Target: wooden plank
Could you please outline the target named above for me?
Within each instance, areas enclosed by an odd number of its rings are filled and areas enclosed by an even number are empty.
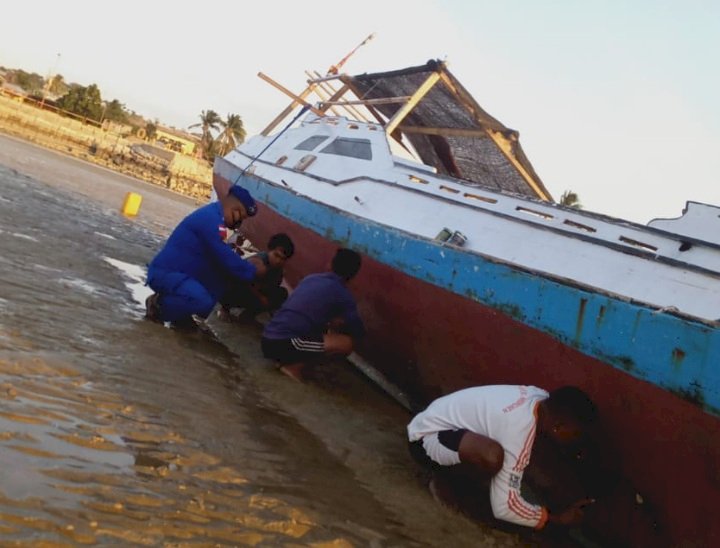
[[[411,96],[397,96],[399,97],[380,98],[363,100],[341,101],[337,101],[332,103],[332,105],[346,106],[351,105],[376,105],[398,103],[402,103],[406,102],[410,100]],[[331,103],[325,102],[323,104],[329,104]]]
[[[369,120],[366,116],[353,106],[348,106],[344,109],[357,119],[361,121],[368,122]],[[325,83],[323,84],[319,84],[320,87],[327,88],[331,90],[333,96],[336,92],[336,91],[331,84]],[[352,91],[349,85],[343,81],[343,85]],[[313,71],[316,76],[321,76],[317,71]]]
[[[327,101],[333,95],[327,93],[327,92],[322,85],[316,85],[314,91],[317,96],[323,101]],[[329,108],[335,116],[340,116],[342,115],[340,110],[334,107]],[[324,112],[327,112],[328,108],[323,108],[322,104],[318,104],[318,108]],[[307,71],[305,71],[307,75],[311,74]]]
[[[395,114],[385,127],[386,134],[391,135],[397,127],[402,121],[432,88],[440,79],[440,72],[433,72],[428,77],[415,92],[411,97]]]
[[[348,76],[343,74],[341,76],[341,80],[344,84],[348,86],[355,96],[362,99],[362,95],[358,89],[354,86],[352,82],[352,78]],[[370,113],[377,121],[380,125],[384,126],[386,121],[372,106],[366,105],[365,107]],[[350,107],[348,108],[354,109],[354,107]]]
[[[349,89],[347,86],[344,86],[339,89],[335,91],[333,95],[329,97],[328,101],[335,102],[339,98],[343,96]],[[342,115],[335,109],[331,107],[326,106],[327,102],[320,105],[320,110],[325,112],[329,109],[333,110],[333,112],[338,116]]]
[[[258,75],[259,77],[269,83],[274,87],[287,95],[294,100],[295,104],[301,104],[304,106],[308,107],[311,111],[319,116],[324,116],[324,113],[320,110],[316,108],[301,97],[293,93],[289,90],[271,78],[259,71]]]
[[[338,74],[333,74],[331,75],[323,76],[319,76],[314,77],[309,75],[307,75],[311,77],[307,81],[308,85],[322,83],[335,80],[341,79],[342,75]]]
[[[488,136],[487,131],[483,129],[457,128],[430,127],[414,126],[402,126],[398,126],[398,130],[404,133],[411,134],[417,134],[436,135],[456,137],[464,137],[477,138],[482,137],[487,138]]]

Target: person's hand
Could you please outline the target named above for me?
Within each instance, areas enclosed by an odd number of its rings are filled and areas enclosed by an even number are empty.
[[[578,525],[583,521],[584,515],[584,509],[590,504],[595,503],[594,499],[581,499],[572,504],[572,505],[563,511],[558,513],[550,514],[547,519],[552,523],[563,525]]]

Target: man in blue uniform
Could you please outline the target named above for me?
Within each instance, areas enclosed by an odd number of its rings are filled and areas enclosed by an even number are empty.
[[[164,246],[148,266],[147,284],[156,292],[146,300],[146,317],[154,321],[171,322],[177,326],[193,326],[193,314],[206,319],[220,297],[226,291],[228,280],[249,281],[264,273],[264,267],[244,260],[223,241],[227,229],[236,229],[246,217],[255,215],[257,210],[255,202],[247,190],[235,184],[224,198],[200,208],[183,219],[170,236]]]
[[[348,355],[352,351],[354,338],[364,334],[364,326],[358,313],[355,300],[346,285],[359,271],[361,264],[360,255],[349,249],[339,249],[333,259],[330,272],[308,275],[299,284],[265,327],[262,339],[262,348],[264,356],[278,361],[282,372],[297,380],[303,380],[303,372],[307,363],[325,355]]]

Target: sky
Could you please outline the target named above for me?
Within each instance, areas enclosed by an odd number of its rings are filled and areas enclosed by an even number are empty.
[[[523,149],[551,194],[558,200],[564,190],[576,191],[585,209],[641,223],[654,219],[680,217],[687,200],[720,205],[720,2],[687,0],[543,0],[365,0],[358,2],[313,3],[282,0],[247,1],[159,2],[131,0],[109,4],[82,0],[52,1],[34,0],[4,9],[0,46],[0,65],[50,75],[58,72],[69,82],[98,85],[105,100],[117,99],[141,115],[184,130],[198,121],[201,110],[213,109],[223,117],[232,112],[242,116],[249,136],[259,132],[288,102],[288,98],[256,76],[260,70],[296,93],[305,87],[305,70],[325,71],[374,31],[375,38],[356,52],[343,69],[350,74],[385,71],[423,64],[430,59],[441,59],[487,112],[518,132]]]

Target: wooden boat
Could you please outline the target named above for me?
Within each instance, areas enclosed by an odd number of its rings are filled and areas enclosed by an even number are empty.
[[[369,332],[357,352],[422,403],[469,385],[500,383],[535,384],[549,389],[575,383],[591,394],[601,410],[603,426],[621,458],[622,471],[638,489],[637,500],[652,504],[667,530],[666,539],[675,544],[711,545],[720,543],[720,523],[710,519],[710,508],[720,503],[720,266],[720,208],[690,201],[680,219],[656,219],[646,226],[556,204],[520,147],[518,135],[485,112],[442,62],[375,74],[310,74],[307,88],[296,96],[264,75],[260,75],[290,96],[293,102],[265,130],[214,163],[214,186],[221,195],[233,183],[246,187],[261,204],[259,214],[244,224],[245,235],[261,246],[273,232],[290,233],[299,250],[286,269],[290,283],[324,268],[338,245],[362,252],[363,269],[352,285]],[[280,124],[301,107],[305,113],[278,131]]]

